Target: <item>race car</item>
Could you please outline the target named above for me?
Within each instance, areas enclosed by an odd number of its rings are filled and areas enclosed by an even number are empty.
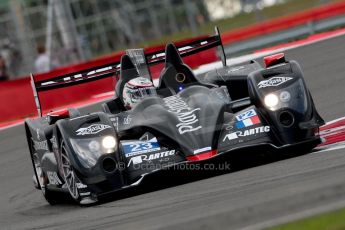
[[[148,176],[179,165],[196,164],[225,156],[231,156],[244,152],[254,155],[259,150],[273,152],[277,154],[289,150],[309,151],[321,142],[317,129],[325,123],[316,110],[311,95],[306,86],[300,66],[294,61],[286,61],[283,53],[264,58],[266,66],[262,67],[254,61],[238,66],[226,66],[225,54],[222,58],[224,66],[208,73],[202,77],[194,75],[193,71],[183,62],[182,56],[188,56],[207,49],[219,46],[224,54],[219,32],[216,35],[178,47],[168,43],[165,50],[147,54],[140,50],[130,51],[122,57],[121,62],[81,72],[71,73],[51,79],[38,81],[32,75],[32,84],[40,119],[26,119],[25,127],[34,173],[33,178],[36,188],[41,190],[46,200],[51,204],[55,204],[69,196],[82,205],[87,205],[97,202],[100,195],[137,186]],[[43,117],[40,102],[41,92],[102,79],[106,77],[113,77],[114,74],[119,74],[115,92],[115,98],[103,104],[103,111],[82,115],[77,109],[68,109],[49,113]],[[165,62],[157,84],[153,89],[147,66]],[[135,81],[139,78],[146,78],[146,80]]]

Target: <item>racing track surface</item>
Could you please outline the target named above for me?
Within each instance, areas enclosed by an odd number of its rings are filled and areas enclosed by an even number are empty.
[[[32,184],[31,177],[33,173],[25,140],[23,126],[17,126],[0,132],[0,229],[137,229],[207,229],[211,228],[224,229],[234,229],[248,227],[252,228],[263,222],[308,210],[308,212],[327,205],[338,204],[345,201],[345,154],[344,149],[315,153],[235,172],[143,193],[133,194],[129,198],[124,195],[119,198],[92,207],[82,208],[76,205],[67,204],[51,207],[43,199],[39,191],[35,190]],[[298,60],[304,69],[307,83],[311,91],[318,109],[326,121],[332,120],[345,115],[345,93],[343,88],[345,84],[345,37],[343,36],[285,52],[288,58]]]

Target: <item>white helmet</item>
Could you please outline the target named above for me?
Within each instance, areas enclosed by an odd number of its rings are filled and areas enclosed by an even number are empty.
[[[143,99],[148,96],[156,95],[156,91],[154,86],[152,82],[148,79],[143,77],[137,77],[127,82],[124,86],[122,94],[124,103],[124,106],[128,109],[129,109],[133,108],[135,104],[136,104]]]

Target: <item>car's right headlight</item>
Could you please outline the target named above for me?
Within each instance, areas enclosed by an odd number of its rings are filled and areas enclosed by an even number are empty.
[[[288,105],[291,99],[291,95],[289,91],[285,90],[281,90],[283,91],[275,91],[277,92],[267,94],[264,98],[264,103],[267,108],[273,111],[274,111],[281,108],[282,107]]]
[[[266,95],[264,99],[264,102],[267,107],[272,108],[276,107],[278,105],[279,101],[278,97],[274,94],[272,93],[267,95]]]
[[[114,136],[108,136],[98,137],[79,139],[71,139],[71,144],[82,165],[86,168],[90,168],[94,166],[101,155],[102,156],[103,154],[107,154],[115,152],[117,144],[116,139]]]
[[[116,141],[115,137],[111,136],[105,136],[104,138],[103,136],[102,143],[102,147],[108,151],[114,149],[116,146]]]

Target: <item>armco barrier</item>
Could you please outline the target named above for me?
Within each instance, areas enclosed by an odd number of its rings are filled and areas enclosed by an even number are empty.
[[[4,82],[0,82],[0,123],[25,118],[30,116],[37,115],[37,112],[31,87],[29,76],[22,79]],[[64,107],[69,104],[78,101],[88,100],[91,96],[114,90],[115,78],[109,78],[93,82],[45,92],[41,93],[41,103],[45,112],[49,111],[56,108]],[[102,66],[119,61],[123,52],[120,52],[84,63],[69,66],[57,69],[48,73],[44,73],[35,75],[35,78],[39,80],[48,79],[63,75],[67,75],[71,73],[99,66]],[[185,58],[186,63],[192,67],[196,67],[201,64],[204,64],[216,61],[217,59],[215,50],[208,50]],[[145,50],[147,52],[153,52],[159,50],[164,49],[165,45],[152,47]],[[201,39],[203,37],[199,37],[179,42],[177,42],[177,45],[182,45],[197,39]],[[163,68],[161,66],[157,66],[152,69],[153,72],[158,73],[157,67]],[[156,78],[159,75],[155,74]]]
[[[224,44],[229,44],[268,34],[284,30],[293,27],[305,24],[311,22],[337,16],[345,13],[345,1],[340,2],[332,4],[318,7],[313,9],[298,13],[293,14],[268,21],[260,23],[250,26],[233,30],[228,32],[222,33],[222,39]]]
[[[0,83],[0,122],[9,121],[24,118],[30,116],[37,115],[37,113],[29,78],[28,78]],[[112,79],[104,79],[89,84],[85,84],[78,86],[72,86],[68,88],[56,90],[56,92],[44,92],[42,96],[42,103],[46,109],[51,110],[49,109],[60,107],[75,101],[80,101],[89,99],[93,95],[102,93],[106,91],[111,91],[113,88]]]

